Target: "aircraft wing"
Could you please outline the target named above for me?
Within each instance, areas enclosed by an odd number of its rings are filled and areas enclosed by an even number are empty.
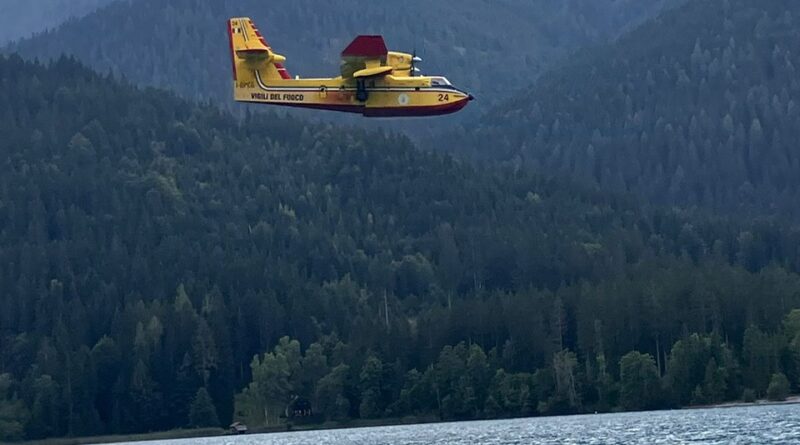
[[[381,76],[392,73],[391,72],[395,69],[390,66],[378,66],[380,67],[367,68],[354,72],[352,77],[357,78],[365,78]]]
[[[342,53],[341,73],[343,78],[364,78],[381,76],[392,73],[393,69],[391,66],[386,66],[388,53],[388,49],[382,36],[371,36],[363,35],[357,37]]]

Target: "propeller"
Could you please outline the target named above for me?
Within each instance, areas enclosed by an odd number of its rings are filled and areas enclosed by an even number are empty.
[[[416,66],[417,63],[422,63],[423,59],[419,57],[418,58],[416,45],[415,44],[414,49],[412,56],[411,65],[410,76],[413,77],[418,73],[421,71]]]

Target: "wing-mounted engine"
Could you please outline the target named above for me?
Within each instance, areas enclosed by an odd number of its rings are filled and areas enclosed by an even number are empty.
[[[415,64],[422,61],[414,54],[389,51],[382,36],[358,36],[342,53],[341,74],[343,78],[350,78],[361,79],[387,75],[391,74],[398,77],[414,77],[418,71]]]
[[[420,71],[416,66],[417,63],[422,62],[422,59],[413,54],[398,52],[389,52],[387,58],[387,64],[393,68],[395,76],[402,77],[413,77]]]
[[[388,74],[391,74],[392,69],[387,63],[387,59],[389,52],[384,40],[382,36],[373,36],[364,35],[357,37],[342,53],[341,72],[342,78],[363,78]]]

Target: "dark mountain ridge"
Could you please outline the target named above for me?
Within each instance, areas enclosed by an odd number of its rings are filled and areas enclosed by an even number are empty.
[[[800,116],[797,106],[800,89],[795,68],[800,62],[800,5],[778,0],[760,2],[695,0],[652,21],[612,44],[584,52],[571,62],[543,77],[535,86],[488,113],[453,145],[456,150],[464,148],[479,159],[493,159],[599,186],[607,190],[632,192],[652,203],[704,208],[713,211],[749,216],[780,215],[797,219],[800,199],[800,181],[795,173],[800,167],[800,157],[793,142],[799,138]]]
[[[142,90],[94,73],[66,58],[46,67],[0,56],[0,228],[0,361],[0,436],[1,440],[148,431],[190,426],[219,426],[237,417],[255,425],[281,422],[276,416],[296,393],[312,402],[320,421],[391,417],[459,419],[668,407],[736,399],[746,390],[765,395],[772,374],[783,372],[797,386],[800,374],[796,356],[797,312],[782,322],[791,309],[800,307],[800,231],[769,221],[752,224],[697,218],[670,210],[641,211],[631,199],[503,168],[470,166],[443,155],[419,152],[407,139],[385,133],[318,125],[265,112],[238,120],[210,106],[198,106],[159,90]],[[627,370],[630,365],[645,368],[646,392]]]

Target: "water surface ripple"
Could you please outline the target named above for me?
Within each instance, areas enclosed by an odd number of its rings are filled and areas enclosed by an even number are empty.
[[[640,444],[644,445],[677,444],[750,444],[768,445],[800,444],[800,405],[782,405],[739,408],[692,410],[541,418],[518,420],[473,422],[290,433],[150,442],[145,445],[467,445],[476,444],[499,445],[545,444],[590,445]]]

